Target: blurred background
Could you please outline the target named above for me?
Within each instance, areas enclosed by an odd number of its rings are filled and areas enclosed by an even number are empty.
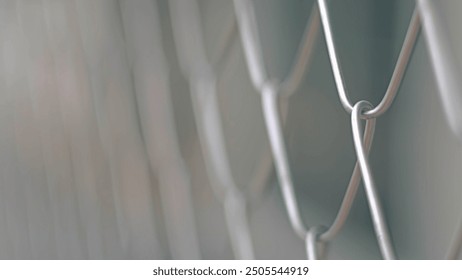
[[[219,117],[232,178],[246,199],[248,225],[256,259],[306,259],[304,241],[298,238],[290,226],[273,167],[259,94],[251,85],[232,1],[198,0],[196,8],[203,39],[177,31],[182,18],[188,11],[180,0],[0,0],[0,259],[236,259],[232,246],[226,209],[207,166],[206,145],[201,144],[198,99],[190,82],[196,73],[183,54],[202,41],[204,56],[213,66]],[[460,183],[462,163],[462,149],[445,118],[426,44],[420,34],[394,105],[378,120],[371,155],[372,166],[398,256],[405,259],[439,259],[444,256],[461,215],[462,189]],[[303,219],[307,225],[331,224],[339,207],[355,162],[350,119],[341,106],[335,86],[323,32],[319,30],[312,58],[299,89],[287,100],[288,109],[284,133],[297,198]],[[345,78],[352,100],[366,99],[376,105],[381,99],[389,81],[415,5],[414,0],[328,0],[334,35]],[[271,77],[282,80],[290,70],[314,2],[310,0],[252,0],[266,66]],[[380,256],[362,186],[346,226],[328,248],[327,259],[378,259]],[[450,26],[460,26],[460,19],[455,12],[461,8],[457,1],[445,1]],[[260,173],[260,185],[252,183]],[[212,116],[205,116],[205,120],[218,120]],[[268,168],[259,170],[269,160]]]

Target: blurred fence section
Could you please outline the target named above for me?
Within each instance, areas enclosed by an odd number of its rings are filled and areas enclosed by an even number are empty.
[[[0,253],[3,258],[92,258],[161,258],[169,256],[159,242],[157,221],[161,216],[154,193],[157,181],[163,184],[178,185],[176,199],[179,203],[187,190],[187,178],[180,168],[170,168],[170,172],[180,172],[180,177],[165,172],[156,177],[153,168],[163,148],[176,165],[178,149],[174,146],[175,138],[168,138],[172,132],[171,121],[162,116],[169,113],[169,104],[162,75],[156,75],[155,87],[147,81],[145,73],[151,70],[146,63],[159,67],[153,60],[142,63],[133,56],[127,56],[127,45],[124,38],[124,25],[128,32],[147,17],[155,20],[156,7],[152,1],[136,1],[131,9],[124,9],[125,26],[118,1],[1,1],[0,35],[2,39],[1,82],[1,154]],[[188,218],[191,213],[189,201],[183,199],[182,208],[169,209],[168,202],[164,212],[172,216]],[[141,132],[137,101],[150,107],[142,107],[144,124],[148,122],[159,124]],[[130,49],[141,50],[138,46],[145,44],[136,33],[129,33],[134,36]],[[189,226],[193,220],[184,223],[173,218],[169,228]],[[160,149],[144,143],[161,143],[166,143]],[[137,16],[133,15],[133,8],[146,12]],[[165,199],[173,195],[167,190],[161,192]],[[160,115],[158,121],[152,122],[152,114]],[[178,257],[194,257],[196,253],[182,255]],[[152,89],[152,98],[145,93]],[[152,140],[153,130],[157,141]],[[144,140],[143,135],[147,135],[149,142]]]

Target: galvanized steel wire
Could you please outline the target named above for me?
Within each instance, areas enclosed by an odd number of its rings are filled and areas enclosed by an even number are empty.
[[[392,240],[368,159],[368,154],[371,146],[375,125],[375,119],[385,113],[391,106],[399,88],[419,33],[421,24],[420,13],[418,7],[414,10],[403,44],[387,89],[380,103],[374,108],[369,102],[364,100],[352,104],[346,88],[345,83],[336,49],[329,12],[325,0],[319,0],[314,5],[301,43],[289,76],[279,84],[277,79],[269,77],[266,71],[253,6],[250,0],[234,0],[240,33],[250,77],[256,90],[261,93],[263,112],[279,181],[287,213],[292,227],[295,232],[306,244],[307,255],[309,259],[316,259],[320,257],[317,248],[334,239],[344,225],[354,200],[361,178],[363,179],[368,203],[378,244],[384,259],[395,259],[396,255]],[[322,21],[327,47],[339,98],[345,111],[351,115],[351,121],[355,151],[358,159],[338,213],[330,227],[320,226],[306,226],[299,211],[282,129],[280,122],[280,113],[278,107],[278,96],[288,96],[295,91],[308,64],[319,27],[319,21]],[[458,231],[457,229],[446,258],[456,258],[462,245],[462,225]],[[367,120],[364,134],[361,138],[361,119]]]

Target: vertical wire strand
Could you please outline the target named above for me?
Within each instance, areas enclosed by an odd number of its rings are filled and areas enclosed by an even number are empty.
[[[260,90],[268,79],[268,75],[265,66],[257,25],[253,4],[248,0],[234,0],[235,13],[237,19],[242,43],[250,77],[255,89]]]
[[[361,181],[361,171],[359,166],[359,162],[357,161],[354,167],[353,172],[351,177],[340,207],[334,220],[329,228],[324,232],[320,235],[319,239],[323,241],[329,241],[333,239],[340,231],[343,227],[348,217],[355,198]],[[368,119],[366,122],[366,126],[364,132],[363,141],[367,154],[369,153],[373,139],[375,128],[375,122]]]
[[[264,87],[261,94],[263,112],[269,138],[279,181],[284,201],[291,225],[298,236],[302,239],[304,239],[308,229],[304,224],[299,212],[290,167],[286,150],[285,142],[279,118],[278,98],[278,92],[275,85],[271,83],[267,83]]]
[[[315,260],[319,259],[319,256],[317,250],[317,236],[315,230],[314,232],[315,227],[313,227],[307,232],[305,241],[307,254],[307,259],[310,260]]]
[[[369,163],[367,152],[362,142],[361,134],[361,115],[364,110],[372,108],[372,105],[366,101],[359,101],[353,108],[351,115],[351,120],[354,144],[362,175],[368,202],[376,235],[382,255],[386,259],[396,259],[387,224],[373,176]],[[371,119],[371,121],[375,121],[375,119]]]
[[[345,110],[350,113],[352,110],[352,105],[350,104],[349,97],[346,91],[341,68],[338,60],[336,47],[334,43],[333,36],[330,23],[330,17],[326,2],[325,0],[318,0],[318,3],[322,25],[324,29],[325,38],[333,73],[334,77],[341,103]]]
[[[324,258],[325,248],[325,243],[319,240],[319,235],[327,229],[323,226],[314,226],[310,228],[306,234],[305,243],[306,250],[307,254],[307,259],[310,260],[317,260],[322,259]]]

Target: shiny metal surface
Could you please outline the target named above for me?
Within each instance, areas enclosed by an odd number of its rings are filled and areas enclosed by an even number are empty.
[[[235,8],[242,42],[251,79],[256,90],[261,91],[262,106],[275,164],[279,180],[290,222],[294,230],[301,239],[305,239],[307,229],[300,215],[293,186],[292,177],[288,160],[282,131],[278,101],[280,86],[274,82],[270,81],[265,69],[261,48],[258,36],[258,31],[252,3],[246,0],[234,0]],[[299,51],[294,60],[293,67],[287,79],[282,84],[286,94],[290,95],[291,91],[295,91],[298,87],[311,55],[314,42],[318,28],[319,15],[315,6],[306,27],[304,38],[299,48]]]
[[[358,188],[361,181],[361,173],[359,164],[359,160],[356,163],[351,177],[344,196],[340,207],[335,219],[327,230],[320,235],[320,240],[325,241],[329,241],[333,239],[340,231],[344,225],[348,216],[355,199]],[[375,128],[376,119],[369,119],[366,121],[366,125],[363,137],[363,141],[365,148],[366,153],[368,154],[370,150],[373,139]]]
[[[279,116],[278,99],[278,92],[275,84],[269,83],[263,88],[261,97],[262,101],[263,111],[268,132],[268,136],[270,140],[271,146],[280,186],[283,196],[289,220],[294,230],[301,239],[305,238],[308,228],[304,223],[300,214],[298,207],[297,199],[295,194],[290,167],[285,146],[284,136],[282,132]]]
[[[307,232],[305,241],[308,261],[309,260],[314,260],[323,259],[325,251],[325,243],[321,242],[319,242],[319,235],[324,232],[325,232],[326,228],[323,226],[313,226]]]
[[[379,195],[375,183],[369,162],[366,148],[363,144],[361,134],[361,114],[367,110],[371,110],[372,106],[368,101],[360,101],[354,106],[351,114],[351,118],[353,137],[356,153],[361,171],[366,193],[375,231],[381,252],[385,259],[396,259],[393,246],[390,236],[387,223],[382,207]]]
[[[388,87],[380,103],[369,111],[364,113],[364,117],[369,118],[378,117],[388,110],[392,103],[401,83],[402,78],[404,74],[414,47],[417,36],[420,29],[419,11],[416,9],[411,20],[404,42]],[[325,0],[318,0],[321,18],[332,68],[336,84],[339,97],[342,105],[347,112],[350,114],[354,106],[350,100],[337,54],[328,8]]]

